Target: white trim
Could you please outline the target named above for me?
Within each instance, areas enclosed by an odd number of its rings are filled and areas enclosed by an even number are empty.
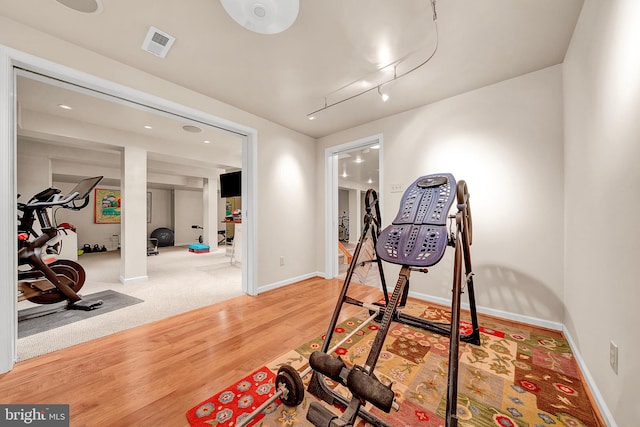
[[[257,207],[257,167],[258,163],[257,158],[257,130],[250,129],[242,139],[243,148],[242,149],[243,156],[242,160],[241,189],[242,217],[243,224],[242,243],[244,262],[241,263],[242,291],[250,295],[255,295],[259,292],[257,284],[257,255],[258,239],[257,226],[258,222]]]
[[[17,289],[15,285],[17,281],[17,245],[16,232],[17,228],[16,207],[16,159],[15,116],[16,107],[15,90],[15,78],[12,71],[11,57],[5,52],[0,49],[0,161],[2,165],[0,171],[0,224],[0,374],[11,370],[17,358],[16,348],[17,336]]]
[[[564,324],[562,330],[562,331],[585,379],[588,385],[590,391],[599,409],[602,416],[608,427],[617,427],[617,424],[604,399],[598,387],[580,353],[571,335]]]
[[[563,324],[559,322],[555,322],[529,316],[504,311],[480,306],[476,306],[478,313],[489,315],[517,322],[524,323],[544,328],[559,331],[563,331]],[[451,300],[445,298],[409,291],[409,296],[425,301],[429,301],[446,306],[451,306]],[[470,305],[467,303],[461,302],[461,308],[468,310]]]
[[[334,278],[338,273],[338,251],[337,246],[338,226],[336,214],[338,203],[337,161],[336,154],[347,151],[376,144],[379,144],[379,199],[380,209],[382,212],[383,167],[383,134],[377,134],[339,145],[325,148],[325,235],[324,239],[325,245],[325,271],[324,276],[328,278]]]
[[[336,215],[333,213],[337,211],[337,191],[333,191],[337,188],[337,159],[331,149],[325,149],[325,239],[325,277],[330,278],[334,277],[338,274],[337,257],[337,248],[335,242],[338,227]]]
[[[318,272],[313,272],[293,278],[288,279],[259,287],[258,290],[259,293],[275,289],[308,279],[315,277],[320,277],[324,278],[322,273]]]
[[[136,283],[145,282],[149,280],[148,276],[144,275],[146,276],[141,276],[129,278],[125,278],[121,276],[120,277],[119,279],[122,284],[127,285],[128,285]]]
[[[246,262],[242,263],[242,289],[247,293],[254,296],[257,292],[257,208],[257,131],[252,128],[122,85],[1,45],[0,46],[0,163],[2,164],[0,176],[0,194],[4,194],[0,206],[0,284],[14,284],[17,280],[17,274],[15,270],[17,249],[15,236],[16,224],[15,212],[16,186],[15,182],[16,166],[15,133],[14,126],[15,98],[14,67],[19,67],[68,82],[86,88],[125,99],[132,102],[204,123],[236,133],[243,138],[243,222],[245,223],[243,237],[243,247],[248,248],[245,252]],[[9,313],[6,318],[0,314],[0,373],[11,370],[16,359],[17,316],[16,309],[17,292],[15,286],[1,286],[0,291],[0,313]]]

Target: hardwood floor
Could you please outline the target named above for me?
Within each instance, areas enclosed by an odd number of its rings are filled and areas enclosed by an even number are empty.
[[[11,372],[0,375],[0,403],[70,404],[71,426],[189,426],[184,412],[224,387],[280,355],[325,332],[343,282],[318,278],[264,293],[256,297],[244,296],[146,325],[18,363]],[[369,299],[377,290],[370,287],[354,284],[349,291],[354,297]]]
[[[70,404],[70,426],[189,426],[184,412],[245,375],[282,354],[325,332],[342,286],[342,281],[316,278],[254,296],[244,296],[186,313],[18,363],[12,371],[0,376],[0,402],[30,404]],[[368,286],[352,284],[349,293],[353,297],[373,302],[379,290]],[[348,317],[359,308],[346,306],[342,317]],[[531,326],[517,324],[525,330]]]

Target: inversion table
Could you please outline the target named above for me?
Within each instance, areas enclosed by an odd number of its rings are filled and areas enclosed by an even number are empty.
[[[317,427],[352,426],[358,416],[376,426],[389,426],[364,408],[366,401],[388,413],[396,405],[392,389],[378,380],[373,373],[392,321],[404,323],[450,337],[446,415],[446,427],[457,427],[456,411],[459,346],[460,341],[480,345],[480,337],[475,302],[470,251],[472,240],[472,226],[467,185],[463,180],[457,183],[451,174],[434,174],[418,178],[403,194],[399,211],[392,224],[380,232],[380,216],[377,195],[372,189],[368,191],[365,198],[366,211],[362,235],[357,245],[321,350],[311,354],[309,361],[313,374],[307,390],[329,404],[344,407],[342,415],[336,414],[318,402],[312,402],[306,418]],[[404,313],[400,309],[405,306],[409,288],[409,279],[412,271],[427,272],[427,267],[433,266],[442,259],[448,245],[455,249],[450,323],[433,322]],[[349,367],[339,358],[332,357],[327,351],[344,302],[369,309],[372,318],[381,323],[364,366]],[[366,303],[348,296],[348,288],[357,263],[360,250],[369,233],[377,250],[375,258],[369,261],[378,264],[385,303]],[[472,328],[469,334],[460,334],[460,315],[461,295],[466,284]],[[388,295],[381,261],[401,265],[398,280],[391,296]],[[347,387],[352,396],[350,400],[335,392],[326,384],[325,376]],[[447,218],[455,222],[455,232],[447,232]],[[457,213],[448,215],[454,200],[457,200]]]

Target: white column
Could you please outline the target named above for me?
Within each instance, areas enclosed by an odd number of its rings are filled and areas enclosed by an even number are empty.
[[[147,233],[146,212],[147,170],[147,152],[143,149],[135,147],[125,147],[122,156],[121,181],[121,264],[120,281],[125,284],[147,280]]]
[[[218,202],[219,198],[218,193],[218,174],[204,179],[203,194],[203,231],[204,243],[210,245],[212,251],[213,250],[217,249],[217,243],[218,239],[217,235],[218,227]]]

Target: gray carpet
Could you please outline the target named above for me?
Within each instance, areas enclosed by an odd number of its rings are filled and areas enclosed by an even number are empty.
[[[103,304],[97,308],[89,311],[77,310],[65,310],[66,302],[62,302],[57,304],[45,305],[25,309],[18,312],[18,339],[49,330],[114,311],[119,309],[143,302],[143,300],[111,290],[106,290],[86,296],[83,298],[91,301],[96,300],[103,300]]]

